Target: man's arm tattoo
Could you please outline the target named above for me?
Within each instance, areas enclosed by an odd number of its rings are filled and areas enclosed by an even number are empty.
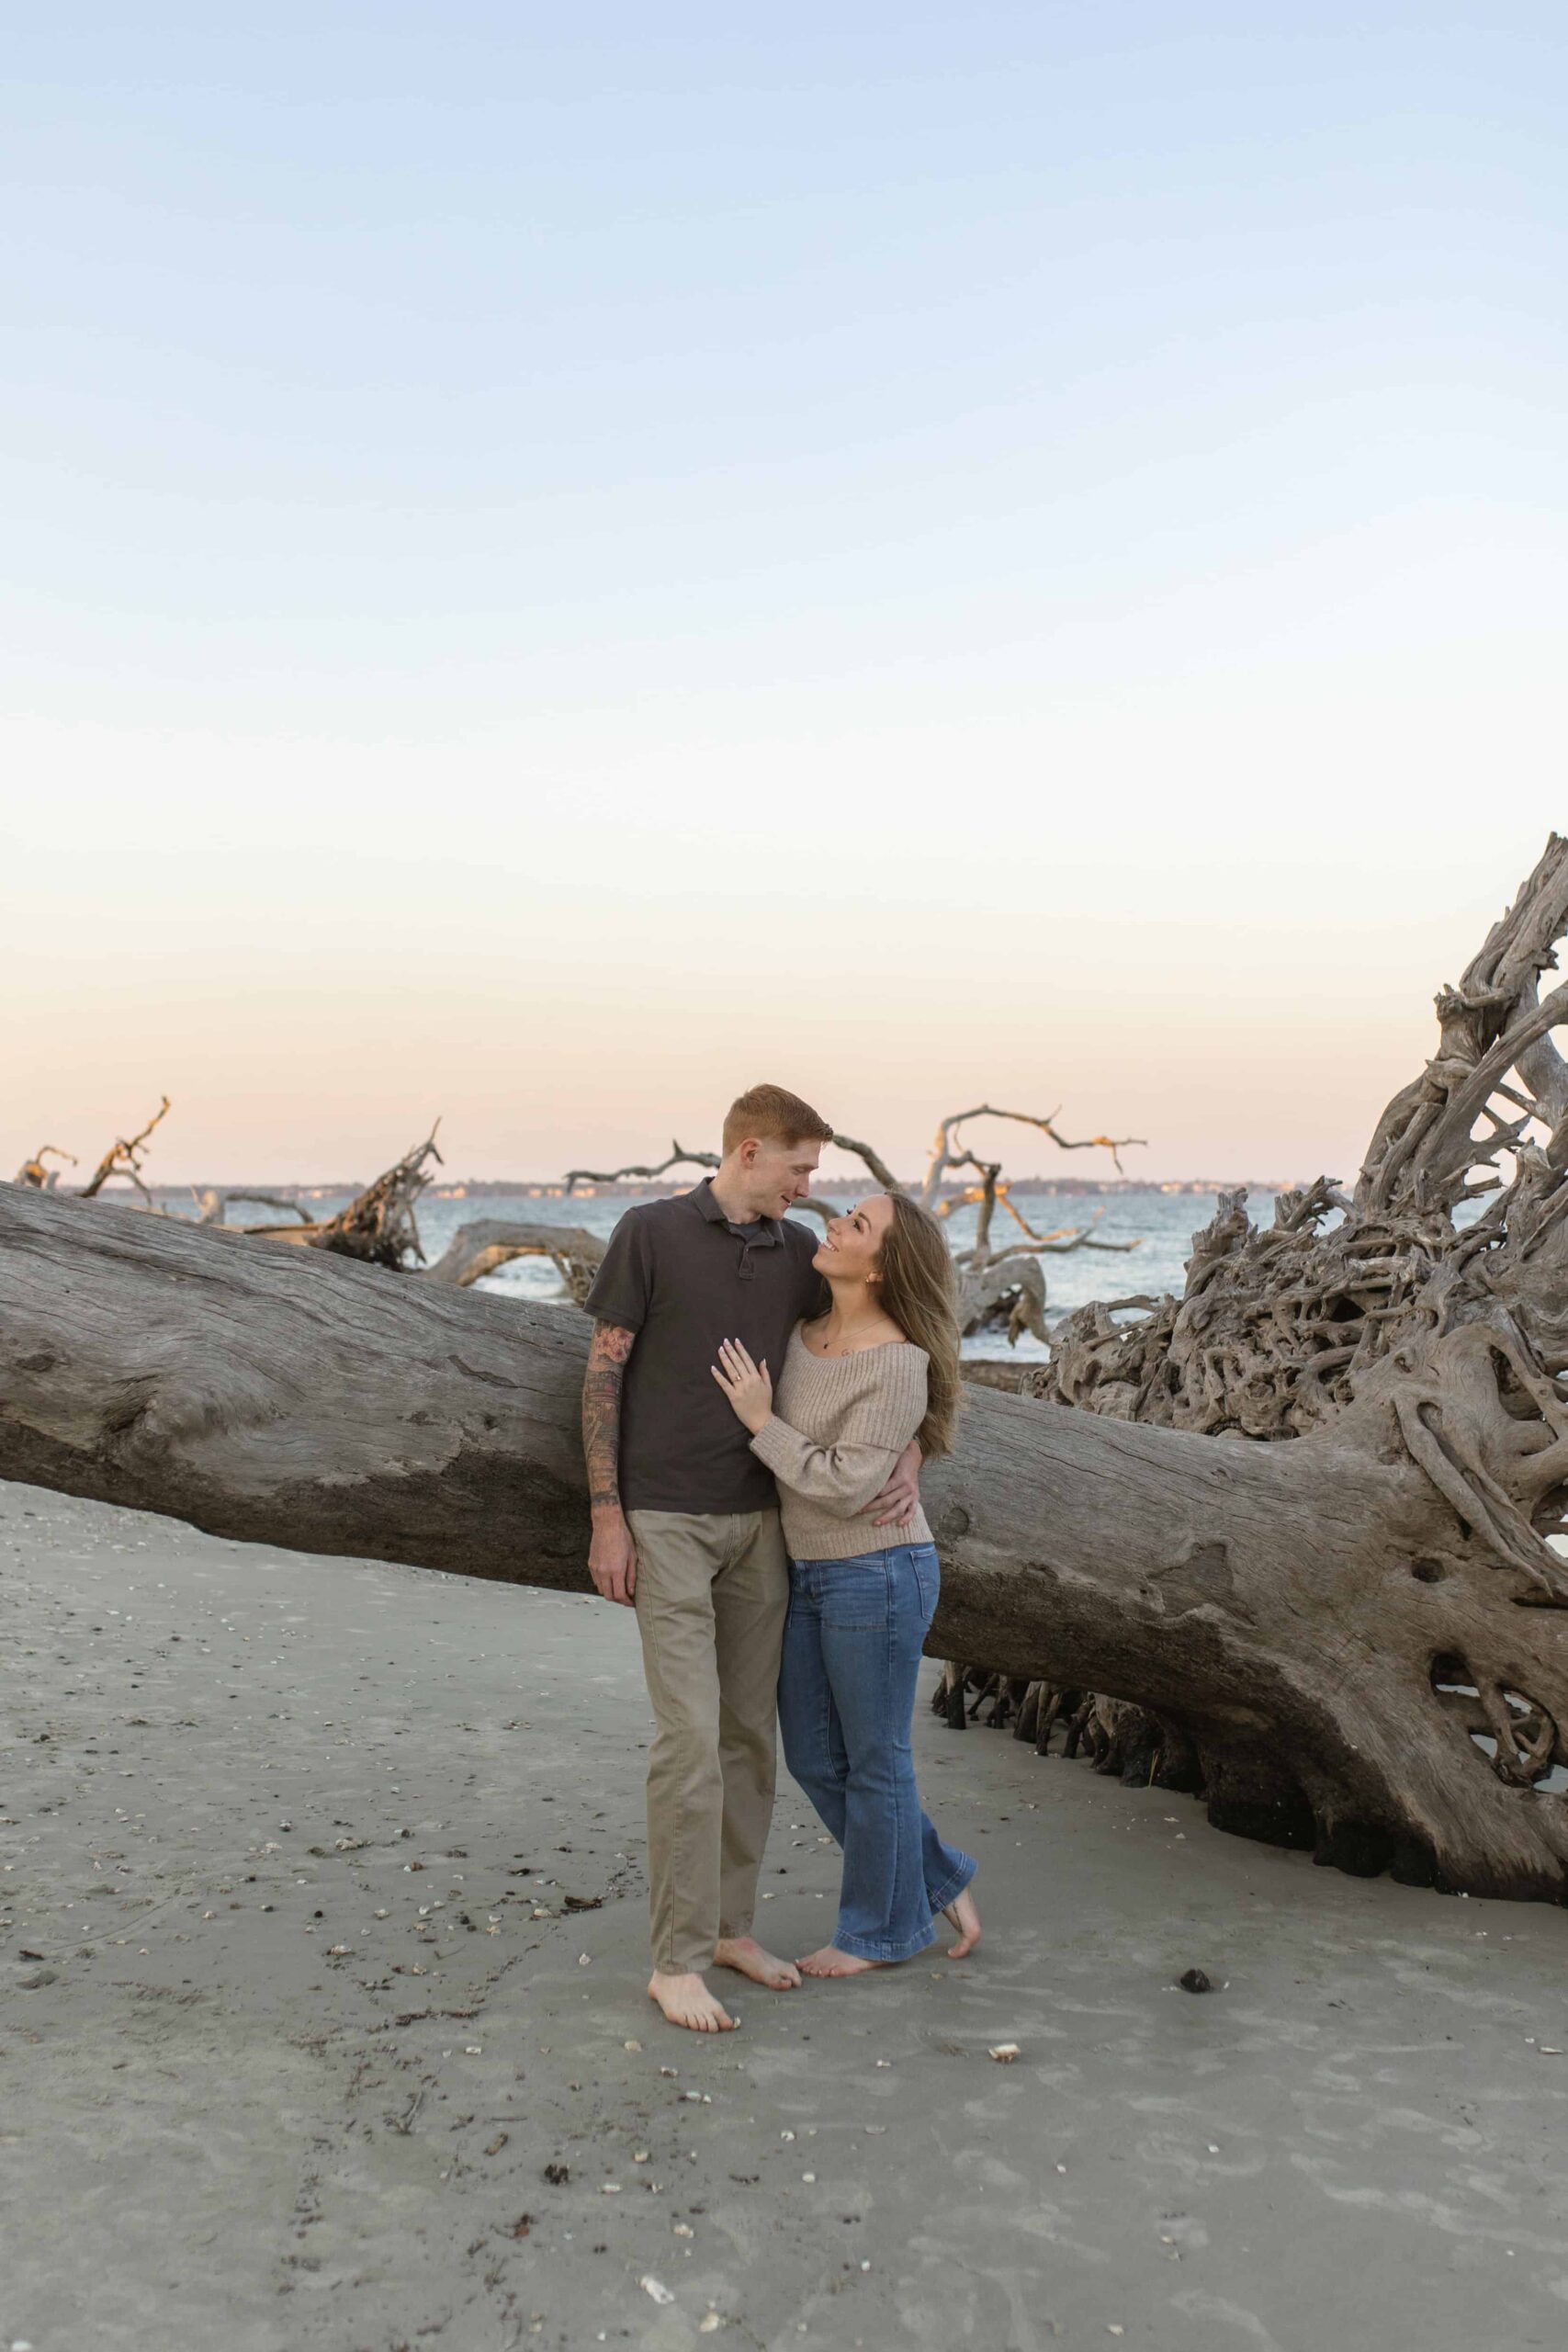
[[[625,1367],[637,1336],[632,1330],[606,1322],[596,1323],[583,1383],[581,1420],[591,1506],[619,1506],[618,1464],[621,1403]]]

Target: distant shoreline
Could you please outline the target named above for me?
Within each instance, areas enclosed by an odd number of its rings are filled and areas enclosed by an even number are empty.
[[[1131,1195],[1214,1195],[1222,1192],[1275,1193],[1301,1186],[1311,1180],[1300,1178],[1177,1179],[1098,1179],[1032,1175],[1004,1180],[1006,1189],[1016,1195],[1117,1197]],[[699,1177],[682,1181],[628,1182],[580,1185],[570,1193],[559,1179],[458,1180],[429,1186],[426,1197],[434,1199],[530,1198],[566,1201],[611,1198],[641,1199],[676,1195],[690,1190]],[[270,1193],[282,1199],[301,1201],[356,1196],[373,1177],[333,1182],[252,1182],[237,1179],[182,1185],[156,1183],[148,1189],[158,1202],[188,1202],[193,1191]],[[963,1200],[973,1187],[956,1181],[939,1187],[940,1198]],[[860,1179],[826,1180],[821,1188],[830,1195],[851,1190]],[[906,1178],[911,1189],[919,1188],[919,1178]]]

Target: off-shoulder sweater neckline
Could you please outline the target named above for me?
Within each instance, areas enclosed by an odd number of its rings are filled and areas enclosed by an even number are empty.
[[[811,1363],[825,1366],[850,1363],[872,1354],[897,1351],[911,1352],[929,1362],[927,1351],[919,1348],[917,1343],[905,1340],[874,1343],[871,1346],[850,1351],[840,1356],[821,1355],[808,1346],[802,1336],[803,1323],[797,1323],[791,1331],[790,1345],[798,1348]]]

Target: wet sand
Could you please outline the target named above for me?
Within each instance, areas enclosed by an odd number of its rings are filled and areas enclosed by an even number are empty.
[[[776,1996],[732,1981],[742,2030],[710,2042],[666,2028],[646,2000],[640,1781],[649,1730],[633,1623],[603,1604],[212,1541],[172,1522],[0,1487],[0,1654],[6,1673],[0,1807],[0,2352],[489,2351],[516,2345],[682,2347],[704,2337],[762,2347],[1144,2346],[1151,2352],[1331,2352],[1562,2344],[1568,2328],[1568,1917],[1352,1881],[1210,1831],[1191,1803],[1119,1786],[984,1729],[952,1735],[921,1707],[915,1738],[928,1805],[979,1857],[987,1941],[966,1964],[933,1953],[888,1974]],[[792,1954],[830,1933],[836,1857],[786,1783],[764,1879],[763,1935]],[[1174,1981],[1197,1964],[1217,1989],[1194,1998]]]

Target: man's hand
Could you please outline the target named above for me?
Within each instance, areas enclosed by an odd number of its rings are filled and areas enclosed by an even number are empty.
[[[919,1443],[912,1439],[901,1455],[889,1480],[869,1507],[875,1526],[906,1525],[913,1519],[920,1502],[919,1477],[922,1458]]]
[[[622,1511],[605,1509],[593,1510],[589,1566],[592,1580],[600,1596],[621,1605],[634,1606],[637,1577],[636,1550],[631,1532]]]

